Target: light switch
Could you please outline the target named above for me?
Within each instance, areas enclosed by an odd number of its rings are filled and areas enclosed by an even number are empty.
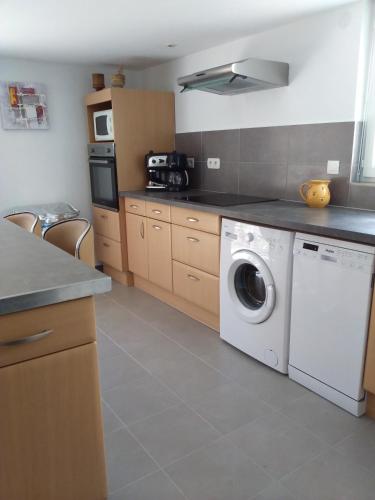
[[[335,175],[339,174],[339,171],[340,161],[328,160],[327,163],[327,174]]]

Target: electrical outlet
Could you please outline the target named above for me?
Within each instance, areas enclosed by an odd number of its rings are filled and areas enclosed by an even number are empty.
[[[340,161],[336,161],[331,160],[327,161],[327,174],[335,175],[339,174],[339,171]]]
[[[190,168],[194,168],[194,157],[187,157],[187,166]]]
[[[220,158],[208,158],[207,161],[207,168],[212,169],[220,169]]]

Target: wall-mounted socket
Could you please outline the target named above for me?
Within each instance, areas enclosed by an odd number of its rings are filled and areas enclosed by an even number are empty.
[[[208,158],[207,161],[207,168],[212,169],[220,169],[220,158]]]
[[[194,168],[194,157],[187,157],[187,166],[190,168]]]
[[[336,161],[331,160],[327,161],[327,174],[335,175],[339,174],[339,171],[340,161]]]

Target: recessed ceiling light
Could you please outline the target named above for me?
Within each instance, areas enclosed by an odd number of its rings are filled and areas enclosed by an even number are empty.
[[[168,44],[167,47],[170,48],[174,48],[178,45],[176,44],[170,43],[172,44]]]

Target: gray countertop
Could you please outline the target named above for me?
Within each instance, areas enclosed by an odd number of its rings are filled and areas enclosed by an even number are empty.
[[[224,207],[215,206],[192,202],[179,201],[175,198],[192,194],[207,194],[207,191],[192,190],[179,193],[134,191],[130,192],[120,192],[121,197],[127,196],[135,198],[155,201],[193,209],[216,213],[222,216],[247,222],[289,230],[324,236],[371,245],[375,245],[375,211],[330,206],[322,209],[310,208],[303,203],[279,200],[279,201]]]
[[[79,298],[109,291],[111,287],[111,279],[107,276],[86,265],[63,251],[31,234],[10,222],[0,218],[0,315],[11,313]]]

